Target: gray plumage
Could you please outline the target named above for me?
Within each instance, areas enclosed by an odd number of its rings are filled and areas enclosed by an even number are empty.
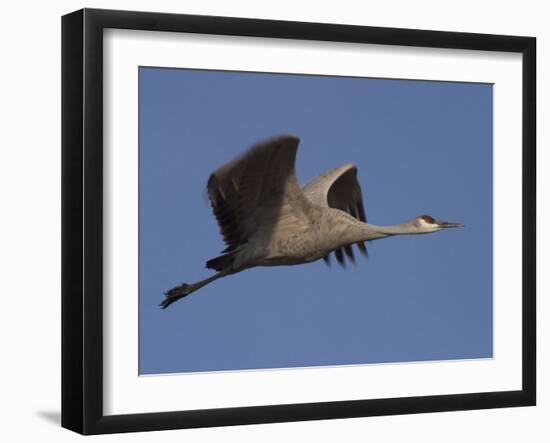
[[[333,252],[339,263],[344,266],[346,258],[354,262],[353,244],[366,256],[367,251],[364,242],[393,235],[430,233],[445,228],[462,226],[461,224],[437,221],[431,217],[424,215],[399,225],[389,226],[378,226],[367,223],[360,184],[357,179],[357,167],[350,163],[325,172],[301,187],[298,183],[295,171],[295,162],[299,139],[291,135],[284,135],[263,141],[255,145],[242,155],[214,171],[209,178],[207,186],[208,196],[222,236],[227,246],[222,255],[209,260],[205,266],[218,272],[212,276],[193,284],[182,284],[167,291],[161,304],[163,308],[217,279],[257,266],[295,265],[312,262],[322,258],[329,264],[329,255]]]

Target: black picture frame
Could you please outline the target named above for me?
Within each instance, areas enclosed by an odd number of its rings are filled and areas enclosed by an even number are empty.
[[[402,29],[159,13],[83,9],[64,16],[62,20],[62,426],[83,434],[94,434],[309,420],[536,405],[536,195],[536,38],[525,37]],[[522,118],[523,187],[522,278],[522,390],[513,391],[468,393],[460,394],[262,406],[118,415],[103,415],[103,300],[102,296],[103,260],[103,166],[102,138],[103,134],[103,30],[108,28],[261,37],[406,46],[512,52],[522,54],[523,77]]]

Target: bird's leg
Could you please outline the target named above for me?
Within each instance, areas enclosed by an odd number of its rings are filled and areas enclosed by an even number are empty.
[[[164,309],[176,301],[188,295],[206,285],[231,273],[228,271],[221,271],[210,277],[199,281],[193,284],[189,284],[183,283],[165,292],[166,298],[159,305]]]

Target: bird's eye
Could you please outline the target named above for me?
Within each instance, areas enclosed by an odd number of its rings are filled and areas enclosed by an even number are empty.
[[[421,218],[426,222],[432,224],[434,223],[434,219],[431,216],[427,215],[423,215],[419,218]]]

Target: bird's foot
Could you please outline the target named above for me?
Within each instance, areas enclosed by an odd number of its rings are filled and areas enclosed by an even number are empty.
[[[194,288],[194,285],[187,284],[183,283],[169,290],[164,293],[166,297],[159,305],[164,309],[168,307],[169,305],[193,292]]]

